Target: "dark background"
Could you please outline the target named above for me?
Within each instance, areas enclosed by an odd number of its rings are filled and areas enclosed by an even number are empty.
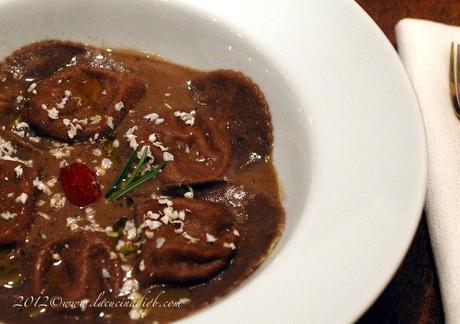
[[[424,214],[413,242],[403,262],[395,276],[380,297],[361,319],[357,323],[443,323],[444,321],[438,281],[427,229],[426,217]],[[401,18],[422,18],[455,25],[460,25],[460,0],[356,0],[376,22],[393,44],[396,46],[395,41],[394,27]]]

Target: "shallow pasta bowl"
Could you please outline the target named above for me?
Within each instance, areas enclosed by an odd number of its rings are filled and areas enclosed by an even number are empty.
[[[348,322],[357,318],[375,299],[392,276],[408,248],[419,220],[424,200],[426,176],[426,152],[423,126],[416,97],[395,51],[368,16],[354,2],[345,0],[277,1],[235,1],[223,3],[215,1],[91,0],[71,1],[49,0],[0,0],[0,56],[4,57],[13,50],[28,43],[47,38],[69,39],[102,46],[127,47],[159,54],[173,61],[203,69],[229,68],[242,71],[259,84],[270,104],[275,132],[275,162],[283,189],[287,226],[281,241],[262,267],[237,289],[223,299],[186,319],[187,323],[220,322]]]

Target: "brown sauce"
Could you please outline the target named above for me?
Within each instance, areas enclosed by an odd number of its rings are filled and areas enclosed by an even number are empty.
[[[127,322],[134,319],[167,322],[182,318],[228,293],[257,268],[277,241],[284,227],[284,212],[280,203],[278,183],[272,160],[272,130],[268,105],[258,87],[241,73],[225,70],[204,72],[168,62],[156,57],[132,51],[100,49],[69,42],[46,41],[26,46],[11,54],[0,66],[0,318],[3,322],[38,323],[85,321]],[[144,176],[153,168],[164,166],[160,174],[113,201],[104,198],[134,150],[140,154],[134,160],[134,166],[145,148],[148,156],[140,176]],[[139,300],[145,295],[142,307],[103,305],[100,300],[119,301]],[[61,302],[83,301],[91,306],[66,307]],[[155,299],[155,306],[144,304]],[[132,166],[127,179],[135,172]]]

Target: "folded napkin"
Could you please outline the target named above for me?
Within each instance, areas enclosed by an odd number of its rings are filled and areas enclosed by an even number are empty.
[[[426,129],[428,150],[428,187],[427,198],[425,207],[430,235],[441,288],[441,292],[445,316],[447,323],[460,323],[460,121],[456,117],[450,98],[449,85],[449,62],[451,42],[460,42],[460,28],[427,21],[411,19],[404,19],[397,24],[396,29],[398,49],[401,58],[411,79],[420,102]]]

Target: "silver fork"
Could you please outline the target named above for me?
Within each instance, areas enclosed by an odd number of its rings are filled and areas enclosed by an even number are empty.
[[[460,91],[460,45],[457,43],[457,51],[455,51],[455,45],[452,41],[450,55],[450,70],[449,74],[450,88],[450,93],[453,105],[454,105],[456,115],[460,120],[460,99],[459,95]]]

